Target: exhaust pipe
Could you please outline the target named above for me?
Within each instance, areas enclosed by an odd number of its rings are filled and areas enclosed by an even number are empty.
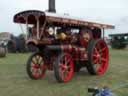
[[[55,0],[49,0],[49,7],[48,12],[56,13],[55,2]]]

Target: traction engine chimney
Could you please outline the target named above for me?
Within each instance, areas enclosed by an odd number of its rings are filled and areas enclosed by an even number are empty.
[[[49,0],[49,7],[48,12],[51,12],[56,13],[55,2],[55,0]]]

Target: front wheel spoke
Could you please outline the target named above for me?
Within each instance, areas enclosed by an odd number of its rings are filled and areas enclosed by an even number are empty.
[[[42,74],[42,69],[39,69],[39,73]]]
[[[41,56],[38,62],[40,65],[43,61],[43,60]]]
[[[36,73],[37,75],[41,75],[41,73],[42,73],[40,69],[37,69]]]
[[[37,62],[35,60],[35,58],[32,58],[32,61],[35,65]]]
[[[46,66],[46,65],[43,60],[40,64],[40,66],[41,68]]]
[[[33,67],[34,67],[35,63],[31,62],[30,66]]]
[[[39,69],[36,70],[36,74],[38,77],[39,73]]]
[[[37,61],[38,61],[40,57],[41,56],[37,55],[35,56]]]
[[[36,59],[37,63],[39,63],[39,60],[40,58],[37,54]]]
[[[39,68],[41,68],[39,69],[43,68],[44,64],[40,64]]]
[[[38,61],[39,64],[41,64],[42,60],[43,60],[41,56],[39,56]]]
[[[35,75],[36,75],[36,70],[38,69],[32,68],[32,74]]]
[[[39,72],[37,68],[35,72],[37,74]]]

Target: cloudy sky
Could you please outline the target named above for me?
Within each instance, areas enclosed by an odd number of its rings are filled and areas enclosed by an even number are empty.
[[[110,30],[106,31],[106,35],[109,34],[113,33],[128,32],[128,0],[56,0],[56,5],[57,13],[62,14],[66,13],[71,15],[72,16],[83,18],[86,20],[99,22],[104,23],[111,24],[116,26],[116,29],[114,30]],[[12,32],[12,33],[17,35],[21,33],[20,27],[16,24],[13,23],[13,16],[17,13],[21,11],[32,9],[36,9],[41,10],[43,11],[48,9],[48,0],[0,0],[0,32]]]

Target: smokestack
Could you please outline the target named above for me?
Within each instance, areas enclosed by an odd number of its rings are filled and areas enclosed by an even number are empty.
[[[48,12],[51,12],[56,13],[55,2],[55,0],[49,0],[49,7]]]

